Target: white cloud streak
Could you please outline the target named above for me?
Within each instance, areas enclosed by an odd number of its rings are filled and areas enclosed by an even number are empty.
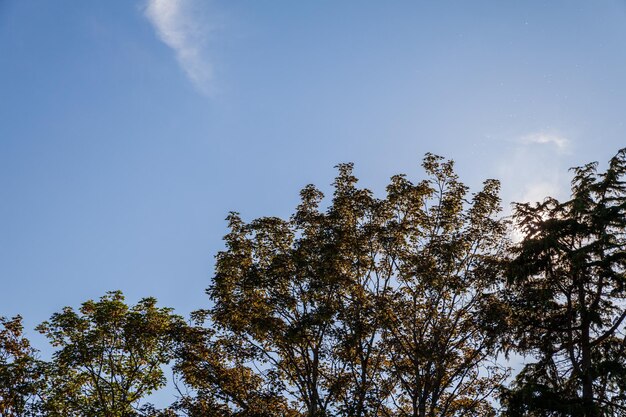
[[[546,144],[550,145],[554,145],[561,151],[565,151],[569,146],[569,140],[559,135],[542,132],[539,132],[523,136],[520,140],[521,143],[526,145],[535,144],[543,145]]]
[[[212,67],[205,50],[206,43],[210,29],[198,9],[199,5],[194,2],[197,0],[147,0],[144,11],[146,17],[154,27],[159,38],[175,52],[177,60],[185,74],[200,92],[207,95],[211,94]]]

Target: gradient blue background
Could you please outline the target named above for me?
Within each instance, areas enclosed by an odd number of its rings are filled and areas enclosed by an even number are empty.
[[[162,41],[146,13],[147,2],[124,0],[90,1],[0,0],[0,315],[22,314],[37,347],[46,348],[32,328],[66,305],[76,306],[109,290],[122,289],[131,303],[149,295],[182,314],[208,305],[204,293],[212,274],[214,255],[221,249],[227,212],[236,210],[249,220],[264,215],[288,216],[298,202],[298,191],[309,182],[329,192],[337,162],[354,161],[361,184],[381,194],[391,174],[404,173],[417,180],[421,178],[420,160],[426,151],[456,159],[461,178],[475,188],[487,177],[502,178],[504,201],[538,198],[548,192],[567,197],[568,167],[594,160],[605,161],[626,144],[626,3],[622,1],[429,1],[224,1],[180,0],[175,4],[203,11],[189,15],[195,25],[208,28],[200,59],[213,74],[207,86],[192,82],[176,58],[176,51]]]

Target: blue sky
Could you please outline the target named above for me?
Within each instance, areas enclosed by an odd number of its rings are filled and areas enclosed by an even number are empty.
[[[622,1],[458,1],[301,1],[109,0],[105,2],[22,0],[0,0],[0,280],[0,315],[23,314],[29,330],[65,305],[76,305],[114,289],[122,289],[132,303],[148,295],[184,314],[208,304],[204,292],[212,273],[214,254],[221,249],[227,212],[235,210],[248,220],[265,215],[288,216],[296,205],[300,188],[311,182],[329,192],[336,163],[354,161],[361,184],[381,193],[391,174],[403,173],[420,180],[422,154],[432,152],[455,159],[462,179],[475,188],[485,177],[501,178],[505,202],[567,195],[568,167],[594,160],[605,161],[626,144],[626,3]]]

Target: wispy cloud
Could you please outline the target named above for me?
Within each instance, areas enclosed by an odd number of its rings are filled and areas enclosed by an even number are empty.
[[[517,137],[508,143],[505,151],[497,162],[498,177],[502,180],[502,196],[504,204],[505,214],[511,214],[512,206],[508,203],[517,202],[522,203],[527,202],[531,203],[542,202],[547,197],[553,197],[560,200],[567,199],[569,195],[568,153],[571,149],[571,141],[564,136],[542,132],[537,132]],[[521,231],[514,228],[511,238],[516,241],[520,239],[522,235]]]
[[[533,134],[526,135],[520,138],[520,143],[528,145],[531,144],[538,144],[542,145],[545,144],[552,145],[556,146],[559,150],[563,151],[567,149],[569,145],[569,140],[562,136],[555,134],[547,133],[543,132],[531,133]]]
[[[566,161],[572,143],[566,137],[556,134],[540,132],[519,136],[498,163],[499,174],[503,181],[503,197],[505,201],[518,202],[539,202],[550,196],[558,199],[567,198],[569,191],[569,180],[568,167]]]
[[[208,36],[211,29],[205,13],[201,13],[200,6],[195,0],[147,0],[145,5],[144,14],[154,27],[159,38],[174,51],[179,64],[187,76],[197,89],[204,94],[211,94],[212,72],[212,65],[205,50]]]

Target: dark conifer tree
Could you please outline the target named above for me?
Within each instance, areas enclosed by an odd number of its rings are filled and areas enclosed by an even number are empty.
[[[514,387],[504,393],[507,413],[512,416],[570,416],[593,417],[608,415],[626,415],[626,188],[626,149],[622,149],[611,159],[606,172],[598,172],[596,162],[574,169],[571,198],[563,203],[551,197],[538,204],[517,204],[514,216],[523,238],[513,251],[514,257],[508,268],[511,313],[516,349],[537,359],[533,363],[527,364],[517,377]]]

